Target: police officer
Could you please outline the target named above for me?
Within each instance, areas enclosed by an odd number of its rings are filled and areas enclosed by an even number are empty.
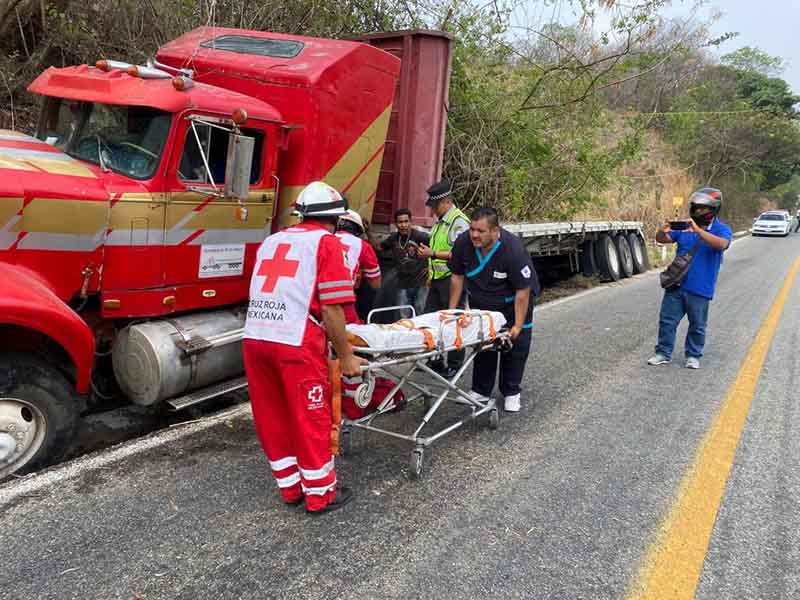
[[[453,203],[451,182],[447,179],[443,179],[428,188],[426,206],[431,207],[438,219],[431,231],[430,246],[420,245],[418,255],[429,260],[429,291],[424,310],[425,313],[448,309],[449,304],[451,275],[448,265],[453,245],[460,234],[469,230],[469,218]],[[450,352],[448,358],[448,367],[442,371],[445,376],[452,376],[463,361],[463,352]]]
[[[350,500],[351,492],[338,484],[330,443],[338,423],[333,423],[332,394],[327,361],[327,341],[331,342],[339,358],[342,373],[347,376],[359,375],[363,361],[354,355],[347,341],[343,305],[355,301],[352,278],[341,242],[333,233],[339,217],[346,213],[346,203],[335,189],[322,182],[312,182],[300,194],[295,205],[303,218],[302,224],[287,228],[266,238],[258,250],[250,285],[250,299],[244,331],[243,354],[256,430],[284,503],[296,505],[305,500],[306,512],[319,514],[340,508]]]
[[[520,408],[520,386],[531,343],[534,299],[540,292],[539,282],[529,254],[519,238],[499,226],[498,215],[494,208],[482,207],[472,213],[469,231],[458,238],[452,250],[451,267],[450,308],[456,307],[466,285],[469,304],[472,308],[502,312],[510,326],[510,336],[513,342],[511,352],[500,354],[499,388],[504,398],[504,409],[509,412],[518,412]],[[476,356],[473,367],[472,393],[484,400],[491,396],[497,372],[498,352],[484,351]]]

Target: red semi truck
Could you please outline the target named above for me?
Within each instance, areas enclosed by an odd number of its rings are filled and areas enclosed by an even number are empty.
[[[146,406],[180,408],[245,386],[240,348],[250,274],[259,242],[289,219],[298,192],[312,180],[322,180],[347,193],[351,206],[385,224],[394,208],[411,205],[424,225],[430,218],[423,208],[424,189],[440,175],[450,61],[450,37],[437,32],[412,31],[369,36],[362,41],[331,40],[231,29],[199,28],[163,46],[146,67],[111,61],[44,71],[28,89],[44,98],[35,136],[0,130],[0,479],[49,463],[69,448],[82,415],[113,397]]]

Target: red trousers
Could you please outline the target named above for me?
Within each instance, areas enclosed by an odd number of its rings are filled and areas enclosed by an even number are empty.
[[[275,478],[284,502],[293,504],[304,495],[307,509],[313,511],[322,509],[335,498],[336,478],[333,456],[330,451],[330,439],[332,420],[331,395],[326,354],[325,336],[307,336],[302,348],[260,340],[244,339],[243,353],[256,431]]]

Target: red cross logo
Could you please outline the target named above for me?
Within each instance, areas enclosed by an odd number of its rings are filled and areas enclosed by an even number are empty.
[[[321,385],[315,385],[308,393],[308,398],[311,402],[316,403],[321,403],[323,399],[323,389]]]
[[[276,249],[272,258],[263,260],[260,266],[257,275],[266,277],[261,290],[266,293],[272,293],[281,277],[295,277],[299,267],[300,261],[285,258],[291,248],[291,244],[279,244]]]

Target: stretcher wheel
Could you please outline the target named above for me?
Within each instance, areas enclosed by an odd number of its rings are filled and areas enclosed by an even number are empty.
[[[372,390],[370,385],[366,383],[362,383],[356,390],[354,396],[354,402],[358,407],[363,409],[369,406],[371,399],[372,394]]]
[[[422,471],[423,467],[423,449],[419,448],[412,451],[411,456],[411,460],[410,465],[412,478],[417,479],[421,476]]]
[[[499,423],[499,413],[497,408],[494,408],[489,411],[488,423],[489,429],[494,430],[498,429]]]

